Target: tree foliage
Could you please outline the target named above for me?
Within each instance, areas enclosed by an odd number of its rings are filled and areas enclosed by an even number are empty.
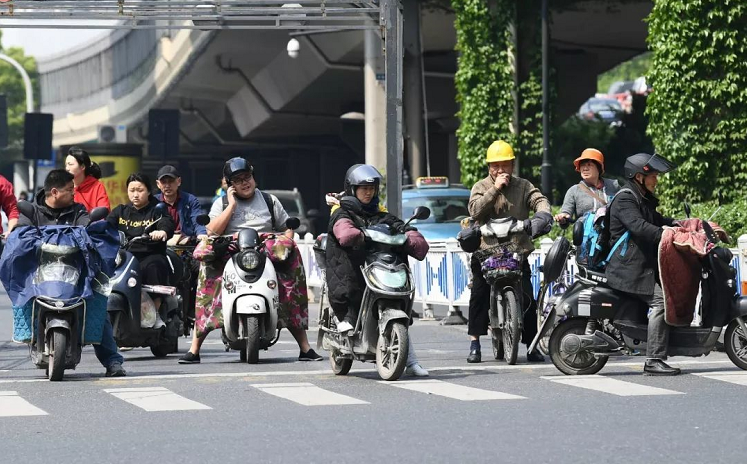
[[[672,209],[685,198],[695,203],[709,200],[720,191],[728,202],[737,202],[743,206],[747,185],[747,43],[744,35],[747,28],[747,4],[742,0],[657,0],[649,17],[649,45],[653,52],[653,61],[648,78],[654,89],[648,101],[649,131],[657,151],[679,165],[678,169],[662,178],[660,187],[665,205]]]
[[[0,94],[6,95],[8,108],[9,148],[21,148],[23,144],[23,138],[24,116],[26,112],[26,94],[24,82],[18,70],[9,63],[0,60]],[[26,56],[23,49],[18,47],[11,47],[6,49],[0,45],[0,51],[19,62],[29,75],[34,92],[34,106],[37,107],[39,99],[39,75],[34,57]],[[2,39],[2,31],[0,31],[0,44]]]
[[[472,185],[486,175],[485,156],[488,146],[497,139],[503,139],[513,145],[516,139],[510,130],[514,110],[513,89],[513,72],[509,59],[511,51],[510,24],[514,6],[512,0],[452,0],[452,7],[455,13],[455,26],[457,35],[458,69],[455,78],[459,108],[460,127],[457,131],[458,143],[458,153],[461,169],[461,181],[467,185]]]

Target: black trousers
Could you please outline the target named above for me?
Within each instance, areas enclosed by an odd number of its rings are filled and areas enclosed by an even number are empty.
[[[140,268],[141,283],[149,285],[170,285],[171,270],[165,255],[159,254],[141,254],[139,253],[134,256],[139,260]]]
[[[473,278],[469,304],[468,323],[468,334],[474,336],[486,335],[489,327],[490,290],[490,285],[485,281],[480,268],[481,263],[473,256],[470,263]],[[528,346],[537,333],[537,306],[531,281],[531,269],[527,260],[525,259],[522,266],[522,289],[524,294],[522,298],[524,311],[522,341]]]

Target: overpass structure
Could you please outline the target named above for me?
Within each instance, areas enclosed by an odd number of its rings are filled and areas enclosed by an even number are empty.
[[[89,26],[113,29],[105,38],[39,62],[42,111],[54,113],[54,146],[96,141],[101,125],[126,126],[128,142],[147,143],[147,115],[150,108],[178,109],[181,114],[179,159],[142,158],[145,171],[155,171],[164,161],[180,166],[188,188],[203,196],[213,191],[218,181],[221,160],[233,155],[245,155],[255,163],[261,187],[282,189],[298,186],[310,208],[323,207],[323,193],[341,188],[343,174],[350,164],[372,159],[367,149],[378,144],[379,158],[386,166],[390,199],[399,198],[398,182],[403,168],[411,175],[447,175],[457,182],[459,176],[455,131],[458,125],[453,79],[457,57],[453,15],[446,9],[421,7],[415,16],[408,16],[408,7],[416,0],[354,2],[332,0],[289,4],[284,1],[104,0],[96,1],[13,1],[17,19],[22,9],[41,28],[45,18],[69,17],[75,27],[86,26],[91,19],[116,19],[117,24]],[[562,119],[574,113],[583,101],[595,92],[597,75],[646,50],[646,26],[643,20],[652,9],[652,0],[600,1],[580,1],[552,11],[551,56],[558,87],[557,114]],[[399,48],[384,39],[398,19],[387,19],[386,12],[401,14],[405,16]],[[290,40],[297,40],[299,54],[294,58],[287,53]],[[404,51],[404,70],[395,53],[387,54],[391,47]],[[64,6],[67,10],[44,10],[44,6]],[[387,96],[386,82],[395,81]],[[408,63],[415,63],[408,77]]]

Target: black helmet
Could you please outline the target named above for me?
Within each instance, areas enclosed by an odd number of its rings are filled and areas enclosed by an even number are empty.
[[[225,162],[223,170],[223,176],[229,183],[233,177],[237,174],[243,172],[247,172],[253,175],[253,166],[247,162],[244,158],[239,157],[235,157]]]
[[[667,160],[660,155],[656,154],[651,155],[646,153],[638,153],[627,158],[624,167],[626,177],[630,179],[634,178],[636,173],[640,173],[644,175],[655,173],[659,173],[663,174],[676,169],[676,165]]]
[[[369,185],[373,185],[376,187],[378,195],[378,188],[383,177],[375,167],[365,164],[356,164],[349,168],[345,175],[344,190],[347,195],[355,196],[353,186]]]

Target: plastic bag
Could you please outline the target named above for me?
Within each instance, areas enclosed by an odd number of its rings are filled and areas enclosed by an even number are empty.
[[[151,297],[145,292],[141,292],[141,328],[151,328],[155,325],[156,321],[156,308],[154,303]]]

